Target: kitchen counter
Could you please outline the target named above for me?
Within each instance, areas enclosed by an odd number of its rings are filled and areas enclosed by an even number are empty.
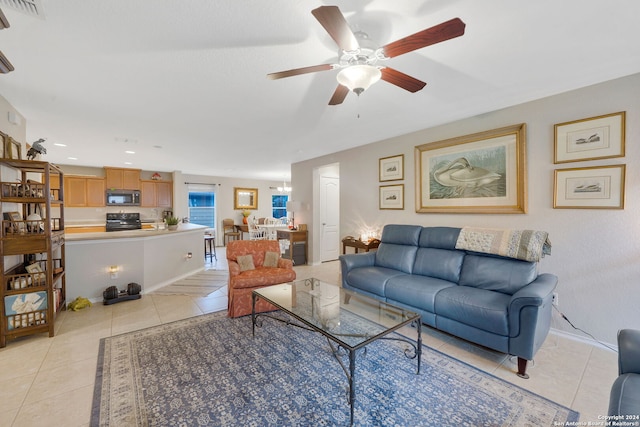
[[[66,285],[68,302],[79,296],[88,298],[94,302],[101,302],[103,291],[110,286],[115,286],[120,290],[126,289],[128,283],[134,282],[142,286],[142,294],[146,294],[204,269],[205,264],[204,251],[204,232],[208,227],[187,223],[179,225],[176,231],[150,229],[107,232],[93,232],[65,234],[66,248]],[[117,271],[114,278],[111,273],[112,267]],[[124,304],[136,304],[135,300]]]
[[[168,236],[177,233],[181,233],[200,230],[204,232],[208,227],[200,225],[187,223],[179,224],[178,229],[174,231],[170,231],[166,229],[162,230],[156,230],[152,228],[145,228],[138,230],[117,231],[109,232],[74,232],[65,234],[65,238],[67,242],[87,240],[97,240],[114,239],[159,237]]]

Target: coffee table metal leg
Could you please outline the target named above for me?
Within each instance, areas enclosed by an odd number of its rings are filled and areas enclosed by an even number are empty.
[[[251,316],[252,322],[252,336],[255,337],[255,333],[256,317],[255,308],[257,296],[255,293],[252,293],[252,312]]]
[[[416,374],[420,374],[421,363],[422,345],[422,337],[421,333],[422,325],[421,319],[418,319],[417,324],[417,332],[418,336],[417,339],[417,370]]]
[[[350,426],[353,426],[354,422],[354,417],[355,395],[355,371],[356,353],[356,349],[349,351],[349,373],[350,371],[349,380],[349,392],[350,414]]]

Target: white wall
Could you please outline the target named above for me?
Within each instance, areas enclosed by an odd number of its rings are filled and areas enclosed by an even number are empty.
[[[217,229],[222,230],[222,220],[226,218],[232,218],[237,224],[241,223],[243,218],[240,210],[234,210],[234,188],[258,188],[258,209],[253,211],[251,217],[255,216],[256,218],[272,216],[272,195],[281,193],[276,188],[283,185],[282,181],[275,181],[244,179],[183,174],[178,172],[174,172],[174,207],[177,216],[187,216],[188,200],[188,183],[196,183],[217,184],[211,187],[216,193],[216,211]],[[223,236],[217,232],[216,245],[223,246]]]
[[[358,235],[366,227],[381,227],[388,223],[420,224],[426,226],[477,226],[547,230],[553,245],[552,255],[541,260],[540,270],[558,275],[559,308],[575,325],[607,343],[615,343],[617,330],[623,328],[640,328],[639,302],[640,298],[640,202],[637,197],[640,184],[638,167],[640,152],[640,74],[627,77],[404,135],[292,165],[293,199],[302,201],[307,210],[296,214],[296,221],[313,225],[311,210],[313,183],[312,171],[319,166],[340,163],[341,201],[341,236]],[[415,213],[415,186],[414,147],[421,144],[493,129],[520,123],[527,123],[528,213],[508,215],[436,214]],[[626,156],[621,158],[554,165],[554,124],[611,113],[626,111]],[[626,180],[626,201],[625,210],[553,209],[553,182],[555,169],[627,163]],[[405,187],[405,209],[401,211],[378,210],[378,158],[399,154],[405,155],[405,178],[401,182]],[[565,322],[556,322],[555,328],[580,335]],[[312,241],[310,257],[315,262],[318,258]]]

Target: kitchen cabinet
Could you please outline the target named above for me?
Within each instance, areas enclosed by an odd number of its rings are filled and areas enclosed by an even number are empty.
[[[117,168],[105,167],[106,189],[114,189],[137,190],[141,190],[140,175],[141,169],[135,169]]]
[[[0,170],[1,175],[0,208],[3,214],[0,239],[0,347],[6,347],[7,340],[38,333],[46,332],[53,338],[55,331],[54,323],[58,313],[65,308],[66,285],[65,268],[64,203],[65,188],[51,187],[51,177],[55,176],[59,187],[61,182],[66,185],[63,173],[58,167],[50,163],[38,161],[2,159]],[[41,183],[29,180],[28,175],[35,173],[43,174]],[[12,265],[6,265],[8,260]]]
[[[168,208],[172,207],[172,193],[173,183],[170,181],[142,180],[140,181],[141,191],[141,207],[154,207]]]
[[[105,207],[105,180],[101,178],[74,176],[64,176],[65,184],[65,197],[67,207]]]

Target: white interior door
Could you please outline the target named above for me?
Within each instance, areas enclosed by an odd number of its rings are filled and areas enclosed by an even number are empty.
[[[321,245],[320,252],[320,261],[324,262],[338,259],[340,252],[339,225],[339,178],[323,176],[320,176],[320,218],[321,232],[320,241]]]

